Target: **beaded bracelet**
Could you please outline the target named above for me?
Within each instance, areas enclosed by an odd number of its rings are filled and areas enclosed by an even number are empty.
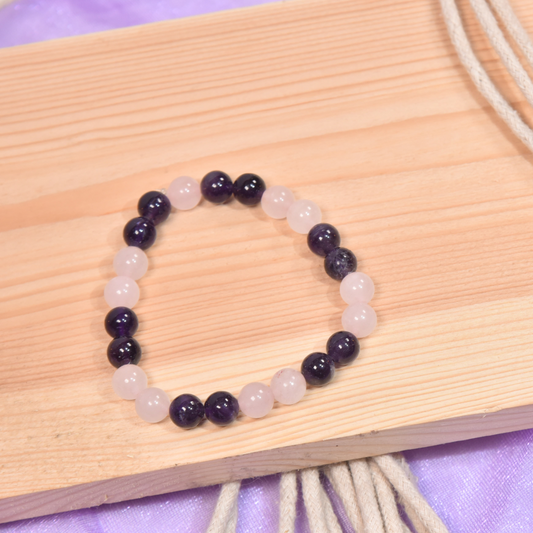
[[[268,414],[276,401],[286,405],[295,404],[303,398],[307,386],[323,386],[332,380],[336,368],[351,363],[358,355],[360,349],[358,339],[370,335],[377,323],[375,311],[368,304],[374,293],[374,284],[367,274],[356,273],[357,259],[351,251],[340,246],[340,234],[331,224],[321,223],[321,210],[314,202],[307,200],[295,200],[291,190],[282,186],[274,186],[266,189],[264,181],[255,174],[243,174],[234,183],[226,173],[213,170],[202,179],[201,184],[187,176],[176,178],[166,192],[152,191],[143,195],[138,202],[139,217],[129,220],[124,229],[124,239],[127,245],[116,254],[113,264],[117,276],[109,281],[104,290],[105,301],[112,307],[105,319],[105,329],[113,339],[109,345],[107,353],[110,363],[117,368],[112,379],[113,389],[123,399],[135,400],[136,413],[144,420],[153,423],[162,421],[168,415],[175,424],[183,428],[194,428],[205,418],[217,425],[224,426],[235,420],[240,410],[249,417],[260,418]],[[307,234],[308,246],[313,253],[324,258],[325,271],[331,278],[341,281],[340,288],[341,297],[348,305],[342,316],[343,330],[335,333],[328,339],[325,353],[313,352],[302,361],[300,372],[290,368],[279,370],[272,378],[269,386],[262,383],[250,383],[243,388],[237,398],[225,391],[213,392],[204,403],[194,394],[180,394],[171,403],[167,394],[159,388],[148,386],[146,374],[137,364],[141,356],[141,347],[133,337],[138,327],[138,319],[133,309],[139,298],[140,292],[136,281],[147,272],[148,259],[144,251],[154,243],[156,238],[156,226],[167,219],[173,207],[179,210],[189,210],[197,206],[202,197],[212,203],[221,204],[229,200],[233,194],[240,203],[249,206],[261,205],[266,214],[275,219],[287,218],[290,228],[301,234]]]

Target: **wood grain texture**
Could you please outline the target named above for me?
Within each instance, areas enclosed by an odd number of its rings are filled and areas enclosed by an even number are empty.
[[[0,51],[0,332],[0,521],[6,521],[191,487],[533,426],[533,253],[531,245],[533,202],[532,158],[477,94],[453,53],[435,0],[355,2],[351,0],[295,0]],[[114,397],[102,321],[107,310],[102,295],[125,222],[134,216],[137,197],[184,174],[199,178],[217,167],[230,173],[257,172],[270,184],[283,184],[321,205],[325,219],[340,228],[344,245],[356,251],[361,269],[376,281],[375,307],[380,324],[372,336],[363,340],[361,357],[325,388],[309,390],[300,405],[278,407],[264,420],[241,418],[229,428],[206,425],[185,433],[168,421],[151,426],[136,418],[133,404]],[[339,328],[343,306],[336,283],[325,276],[320,260],[308,252],[304,237],[292,233],[284,221],[271,221],[260,211],[231,203],[225,206],[202,205],[191,212],[176,214],[161,227],[156,245],[149,251],[150,269],[141,284],[139,339],[150,383],[170,393],[191,392],[203,397],[220,388],[236,394],[248,381],[268,381],[278,368],[297,365],[310,351],[323,350],[327,337]],[[464,13],[478,53],[508,97],[532,119],[465,6]],[[512,2],[526,27],[533,31],[533,11],[526,0]]]

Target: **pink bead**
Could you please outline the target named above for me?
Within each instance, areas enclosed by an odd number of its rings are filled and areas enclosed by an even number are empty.
[[[111,279],[107,284],[104,291],[104,296],[107,303],[111,308],[125,306],[123,307],[133,308],[139,299],[140,293],[137,283],[131,278],[124,276],[118,276]]]
[[[187,176],[181,176],[172,181],[167,191],[167,195],[173,207],[180,210],[189,210],[197,206],[201,199],[201,193],[200,184],[192,178]]]
[[[135,399],[135,408],[137,413],[140,418],[147,422],[156,423],[161,421],[169,414],[170,400],[167,394],[159,388],[151,387],[143,390]]]
[[[114,269],[118,276],[124,276],[136,280],[140,279],[146,272],[148,268],[148,259],[143,250],[135,246],[129,246],[120,250],[115,256],[113,263]]]
[[[298,371],[289,368],[285,368],[278,371],[273,377],[270,384],[275,399],[280,403],[286,405],[291,405],[300,401],[304,396],[306,389],[306,382],[304,376]]]
[[[125,364],[116,370],[112,378],[112,385],[115,392],[121,398],[128,400],[134,400],[143,390],[147,388],[147,376],[141,368],[133,364]]]
[[[267,415],[272,409],[274,402],[274,396],[270,387],[259,382],[255,382],[246,385],[241,391],[238,398],[238,401],[240,409],[244,414],[252,418],[261,418]]]
[[[261,199],[261,205],[266,214],[272,218],[277,219],[284,219],[287,215],[287,211],[294,201],[293,193],[287,187],[281,186],[273,186],[266,189]]]
[[[347,307],[343,313],[342,320],[343,329],[352,333],[358,338],[362,338],[368,336],[375,328],[377,324],[377,317],[373,308],[366,303],[356,302]]]
[[[342,298],[348,305],[356,302],[368,303],[374,295],[374,284],[371,278],[366,274],[359,272],[353,272],[344,277],[340,285],[340,293]]]
[[[313,226],[320,223],[322,219],[321,211],[317,204],[309,200],[302,199],[294,202],[287,211],[287,220],[290,227],[299,234],[307,234]]]

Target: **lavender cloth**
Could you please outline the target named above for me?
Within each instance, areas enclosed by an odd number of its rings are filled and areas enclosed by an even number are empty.
[[[533,430],[519,432],[406,452],[407,460],[418,479],[420,489],[452,533],[506,533],[533,532]],[[20,0],[0,10],[0,48],[43,40],[205,13],[220,10],[266,3],[271,0]],[[26,520],[0,526],[0,532],[41,533],[57,532],[80,533],[147,533],[200,533],[205,531],[218,495],[219,487],[208,487],[84,510]],[[270,477],[244,481],[239,498],[239,533],[277,533],[279,476]],[[297,533],[308,533],[309,529],[300,494],[298,505]],[[351,532],[340,507],[336,506],[346,532]]]

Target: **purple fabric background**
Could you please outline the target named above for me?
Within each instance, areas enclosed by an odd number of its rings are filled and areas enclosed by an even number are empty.
[[[533,532],[533,430],[519,432],[406,452],[407,459],[419,481],[419,487],[452,533],[504,533]],[[220,10],[266,3],[271,0],[20,0],[0,10],[0,47],[3,47],[174,18],[196,15]],[[218,495],[219,487],[207,487],[138,500],[0,525],[0,532],[41,533],[57,532],[80,533],[147,533],[199,533],[205,531]],[[239,533],[277,533],[279,476],[270,477],[244,481],[239,498]],[[300,496],[298,511],[297,533],[307,533],[309,528]],[[347,525],[341,508],[336,506],[346,533],[352,531]]]

